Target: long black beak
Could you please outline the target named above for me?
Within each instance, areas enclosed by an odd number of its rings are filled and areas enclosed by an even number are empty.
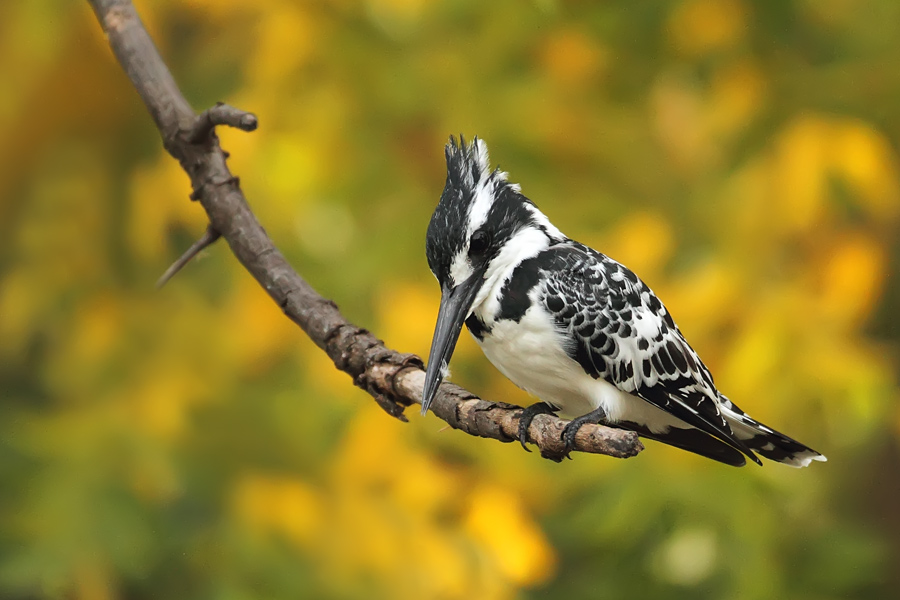
[[[468,315],[475,298],[483,284],[484,269],[479,269],[465,281],[453,288],[446,286],[442,287],[442,296],[427,367],[422,402],[422,415],[426,414],[433,400],[437,390],[447,371],[447,367],[456,345],[464,322]]]

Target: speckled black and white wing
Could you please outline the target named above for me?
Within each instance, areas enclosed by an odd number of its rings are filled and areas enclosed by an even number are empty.
[[[639,423],[619,423],[647,436],[696,451],[694,440],[676,438],[693,435],[712,444],[712,448],[702,454],[715,453],[714,458],[735,464],[744,462],[737,450],[759,463],[758,459],[744,441],[735,434],[722,412],[717,391],[711,374],[684,338],[669,313],[653,292],[628,268],[586,246],[572,242],[552,248],[543,257],[545,264],[538,297],[568,341],[567,353],[594,379],[602,378],[619,389],[642,399],[731,447],[726,448],[698,432],[687,433],[686,429],[671,432],[671,439],[666,439],[667,432],[655,434]]]

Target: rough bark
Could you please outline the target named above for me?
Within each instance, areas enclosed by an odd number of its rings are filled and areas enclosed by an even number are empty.
[[[178,161],[189,176],[193,190],[190,197],[201,204],[209,217],[208,233],[163,278],[170,276],[201,248],[223,237],[239,261],[283,310],[331,358],[337,368],[351,375],[355,384],[368,392],[388,414],[405,421],[404,407],[421,402],[424,376],[422,359],[387,348],[372,333],[347,321],[334,303],[318,294],[287,262],[252,213],[241,190],[238,178],[231,174],[214,128],[221,124],[252,132],[257,126],[256,116],[220,103],[197,116],[183,96],[129,0],[88,0],[103,28],[113,52],[146,105],[162,137],[165,149]],[[515,440],[521,408],[504,403],[488,402],[455,385],[443,383],[432,406],[434,414],[454,427],[472,435],[508,442]],[[588,424],[578,432],[575,450],[623,458],[635,455],[644,448],[635,433]],[[529,428],[529,437],[544,456],[558,458],[563,447],[560,436],[566,422],[552,415],[539,415]]]

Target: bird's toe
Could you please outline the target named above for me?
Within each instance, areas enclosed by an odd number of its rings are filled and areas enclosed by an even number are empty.
[[[535,417],[541,414],[553,414],[558,411],[553,407],[543,402],[538,402],[527,407],[523,408],[519,418],[518,435],[518,439],[523,448],[528,452],[532,451],[526,446],[529,439],[529,435],[528,431],[531,424]]]
[[[601,407],[591,412],[576,418],[567,423],[561,434],[561,440],[564,447],[562,456],[571,459],[570,453],[575,449],[577,432],[586,424],[597,424],[603,422],[606,417],[606,413]]]

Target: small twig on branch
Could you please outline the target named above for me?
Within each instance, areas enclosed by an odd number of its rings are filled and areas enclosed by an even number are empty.
[[[204,249],[212,244],[220,238],[220,234],[209,225],[201,238],[200,238],[171,265],[156,282],[155,287],[158,291],[192,259]]]
[[[191,130],[187,132],[187,140],[192,143],[199,143],[206,139],[216,126],[225,125],[248,132],[256,130],[258,123],[257,117],[252,113],[243,111],[218,101],[216,105],[206,110],[197,117]]]
[[[348,322],[333,302],[322,297],[287,263],[252,213],[241,190],[238,179],[230,173],[217,137],[209,134],[216,125],[224,124],[252,131],[257,121],[251,114],[220,104],[197,116],[180,91],[129,0],[88,0],[102,25],[114,53],[146,105],[162,137],[165,149],[178,160],[190,178],[193,190],[191,196],[201,203],[210,221],[207,233],[169,271],[180,269],[216,232],[224,238],[239,261],[283,310],[331,358],[337,368],[349,374],[355,384],[368,392],[391,415],[405,420],[402,409],[421,400],[424,378],[421,358],[386,348],[373,334]],[[432,405],[434,415],[468,434],[509,442],[515,440],[521,408],[503,403],[490,403],[453,384],[443,383]],[[634,456],[644,448],[635,433],[590,424],[579,429],[574,450],[620,457]],[[551,415],[538,415],[529,427],[529,436],[544,456],[558,457],[562,448],[561,434],[566,422]]]

